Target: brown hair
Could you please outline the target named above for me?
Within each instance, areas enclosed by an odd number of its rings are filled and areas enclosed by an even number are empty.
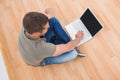
[[[31,34],[35,32],[41,32],[46,24],[47,24],[48,20],[48,17],[45,15],[41,13],[35,12],[30,12],[26,14],[23,19],[23,26],[28,33]]]

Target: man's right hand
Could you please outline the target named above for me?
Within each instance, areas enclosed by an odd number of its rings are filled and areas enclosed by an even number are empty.
[[[68,52],[72,50],[73,50],[83,37],[83,31],[78,31],[76,35],[76,39],[74,40],[69,41],[67,44],[62,44],[56,45],[56,49],[53,55],[53,56],[57,56],[62,54],[66,52]]]
[[[80,41],[83,37],[84,35],[82,30],[80,31],[78,31],[76,35],[76,39],[78,39]]]

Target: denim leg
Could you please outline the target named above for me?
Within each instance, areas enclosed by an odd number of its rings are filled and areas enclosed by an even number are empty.
[[[50,27],[49,28],[46,34],[45,33],[46,41],[49,42],[50,42],[52,36],[54,35],[55,37],[55,44],[66,43],[70,41],[70,39],[62,27],[59,21],[54,17],[55,18],[50,19],[49,22]]]
[[[77,53],[75,49],[69,52],[67,52],[61,55],[53,57],[49,57],[44,59],[45,65],[56,64],[58,64],[70,61],[76,58],[78,53]]]

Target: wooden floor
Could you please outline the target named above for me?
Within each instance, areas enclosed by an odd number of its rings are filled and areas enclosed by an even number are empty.
[[[1,46],[4,58],[7,68],[10,80],[120,80],[120,0],[0,0],[0,39],[2,47]],[[23,61],[18,50],[17,43],[18,38],[18,34],[22,25],[22,20],[25,13],[31,11],[39,11],[37,12],[43,11],[43,10],[48,7],[52,7],[54,8],[56,13],[56,17],[60,20],[62,25],[64,26],[68,24],[70,22],[79,17],[86,8],[89,7],[92,9],[95,14],[99,19],[104,26],[104,29],[97,35],[91,40],[79,47],[79,49],[87,55],[85,58],[78,57],[78,58],[72,61],[63,64],[55,65],[51,65],[44,67],[37,67],[27,66]]]

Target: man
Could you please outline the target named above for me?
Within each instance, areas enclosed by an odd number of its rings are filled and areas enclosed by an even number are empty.
[[[23,22],[23,26],[20,33],[19,38],[18,44],[20,52],[22,57],[25,62],[26,63],[30,65],[37,66],[43,66],[51,64],[58,64],[62,63],[75,59],[78,55],[81,56],[85,56],[85,54],[78,53],[76,49],[74,49],[78,43],[79,43],[83,36],[83,32],[82,31],[78,31],[76,35],[76,39],[70,41],[70,39],[63,29],[61,25],[57,19],[55,18],[55,14],[53,10],[54,9],[49,8],[47,9],[46,9],[44,13],[32,12],[27,13],[24,17]]]

